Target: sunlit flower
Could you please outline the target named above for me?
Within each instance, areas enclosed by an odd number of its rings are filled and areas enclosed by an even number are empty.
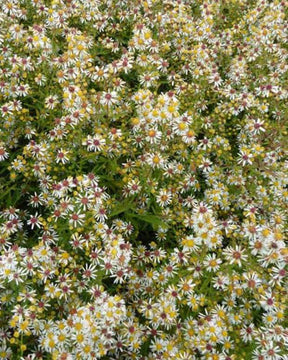
[[[100,103],[103,105],[108,106],[115,105],[118,101],[118,96],[116,92],[114,91],[110,91],[112,92],[103,92],[101,96]]]
[[[287,270],[288,254],[286,236],[288,190],[287,161],[287,30],[286,1],[178,1],[76,0],[30,1],[8,0],[0,3],[0,314],[0,359],[7,359],[145,359],[151,359],[272,360],[287,360],[287,299]]]
[[[6,151],[5,147],[0,145],[0,161],[4,161],[5,160],[9,157],[9,153]]]

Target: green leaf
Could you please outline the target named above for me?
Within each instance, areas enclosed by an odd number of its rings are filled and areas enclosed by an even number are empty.
[[[127,211],[128,210],[133,209],[134,201],[128,200],[130,201],[125,201],[118,203],[110,214],[110,216],[115,216],[119,214]]]
[[[131,216],[139,219],[145,222],[152,224],[153,228],[156,229],[160,226],[164,226],[167,224],[156,215],[152,214],[145,214],[141,215],[137,214],[131,214]]]

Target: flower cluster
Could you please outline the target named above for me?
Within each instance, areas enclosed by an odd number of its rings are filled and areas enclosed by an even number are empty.
[[[149,0],[145,1],[115,0],[8,0],[0,4],[0,359],[52,359],[219,360],[287,360],[288,335],[287,326],[287,209],[288,205],[287,90],[287,0]]]

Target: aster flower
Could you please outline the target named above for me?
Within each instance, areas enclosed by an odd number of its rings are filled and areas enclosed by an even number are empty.
[[[69,151],[63,149],[59,149],[57,152],[56,161],[56,163],[60,163],[64,164],[68,162],[69,162],[69,157],[67,156],[69,153]]]
[[[32,230],[36,227],[36,228],[40,228],[42,225],[42,223],[39,216],[37,212],[36,211],[35,215],[30,215],[30,219],[27,222],[28,225],[30,225]]]
[[[218,270],[222,261],[221,259],[217,258],[215,253],[211,254],[209,254],[206,256],[204,261],[203,264],[209,272],[211,271],[215,271],[214,272]]]
[[[118,103],[118,96],[116,92],[114,91],[110,91],[112,92],[103,92],[100,99],[100,103],[105,106],[109,106],[107,107],[114,105]]]
[[[247,256],[245,253],[244,248],[243,250],[240,246],[236,245],[235,248],[231,247],[227,247],[223,252],[224,255],[229,263],[230,264],[236,264],[241,267],[242,266],[242,262],[247,260]]]
[[[169,190],[163,189],[162,188],[156,198],[157,203],[159,203],[159,205],[163,207],[168,205],[170,204],[172,200],[172,196],[170,192],[167,191]]]
[[[86,215],[79,212],[75,212],[70,215],[69,224],[73,226],[74,227],[76,227],[83,224],[85,216]]]
[[[8,153],[3,145],[1,147],[1,143],[0,146],[0,161],[4,161],[4,160],[8,159],[9,155],[9,153]]]

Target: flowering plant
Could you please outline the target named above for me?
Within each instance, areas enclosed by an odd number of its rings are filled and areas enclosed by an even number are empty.
[[[287,210],[288,200],[287,123],[287,2],[278,0],[160,0],[133,1],[125,0],[10,0],[0,3],[0,340],[0,359],[136,359],[287,360],[288,335],[287,324]]]

